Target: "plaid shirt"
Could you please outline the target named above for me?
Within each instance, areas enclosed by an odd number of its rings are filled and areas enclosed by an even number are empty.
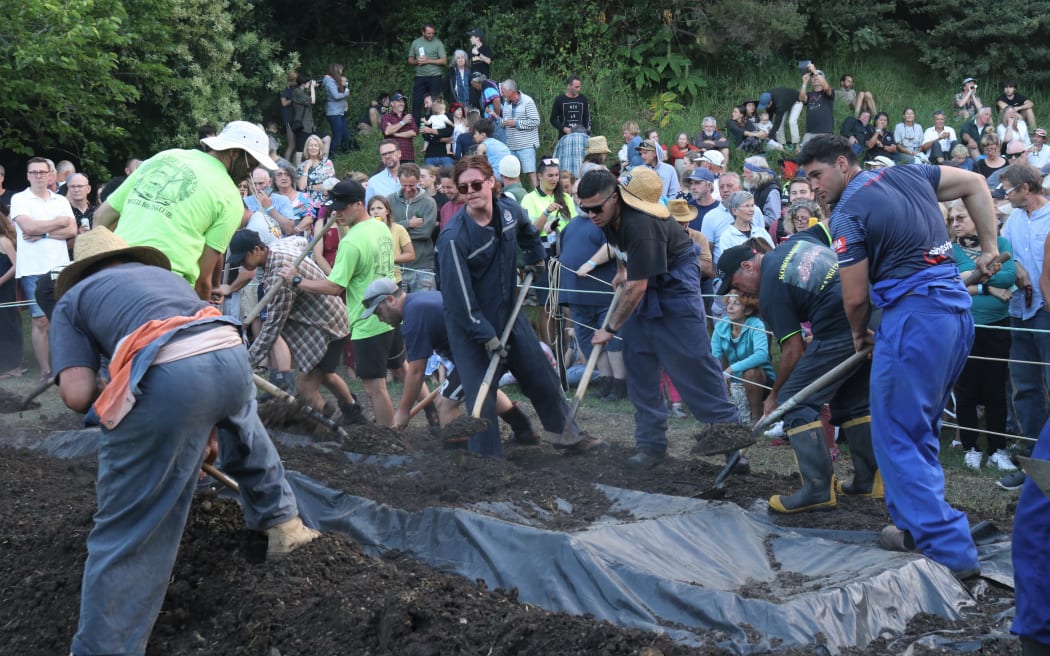
[[[285,339],[300,371],[308,373],[314,369],[326,352],[330,342],[348,335],[348,315],[344,300],[339,296],[315,294],[303,291],[284,283],[268,305],[267,318],[263,323],[262,331],[250,347],[249,356],[252,363],[257,364],[267,355],[278,335]],[[278,283],[280,270],[286,265],[294,265],[296,259],[308,246],[307,240],[301,237],[288,237],[274,242],[270,245],[262,283],[267,289]],[[302,279],[322,280],[327,278],[320,268],[308,256],[297,268]]]
[[[586,133],[572,133],[561,136],[554,150],[554,157],[559,160],[560,169],[570,171],[574,177],[579,177],[579,173],[585,153],[589,138]]]

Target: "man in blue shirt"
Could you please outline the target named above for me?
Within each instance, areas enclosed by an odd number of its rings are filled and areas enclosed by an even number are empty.
[[[960,579],[979,575],[980,567],[966,515],[950,506],[944,498],[944,476],[938,458],[940,417],[974,339],[969,295],[960,279],[938,200],[962,199],[976,226],[982,252],[976,263],[981,275],[990,276],[998,268],[995,213],[984,177],[956,169],[922,165],[862,171],[847,139],[832,135],[815,135],[805,144],[798,157],[819,199],[836,206],[830,219],[834,250],[838,254],[843,301],[857,351],[874,342],[871,381],[872,446],[884,480],[887,508],[894,523],[880,534],[879,545],[895,550],[916,550],[951,569]],[[875,336],[868,329],[872,303],[884,312]]]

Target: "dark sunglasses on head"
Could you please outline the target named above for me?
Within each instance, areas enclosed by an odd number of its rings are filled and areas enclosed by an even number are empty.
[[[456,187],[460,194],[466,194],[470,191],[478,192],[482,190],[484,183],[483,179],[466,183],[458,184]]]

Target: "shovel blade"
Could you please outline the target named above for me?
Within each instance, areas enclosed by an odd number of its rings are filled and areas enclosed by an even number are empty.
[[[748,447],[756,443],[757,439],[748,427],[736,424],[713,424],[700,433],[693,436],[697,443],[692,449],[692,453],[704,456],[725,454]]]

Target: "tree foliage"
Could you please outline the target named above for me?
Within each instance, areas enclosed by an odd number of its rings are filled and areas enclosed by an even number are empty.
[[[1003,77],[1018,78],[1029,88],[1050,82],[1050,69],[1045,65],[1050,59],[1050,0],[1020,0],[1016,2],[986,3],[973,0],[904,0],[912,12],[930,17],[929,26],[916,40],[921,52],[921,61],[949,79],[959,81],[968,74],[991,83],[984,95],[994,91]]]

